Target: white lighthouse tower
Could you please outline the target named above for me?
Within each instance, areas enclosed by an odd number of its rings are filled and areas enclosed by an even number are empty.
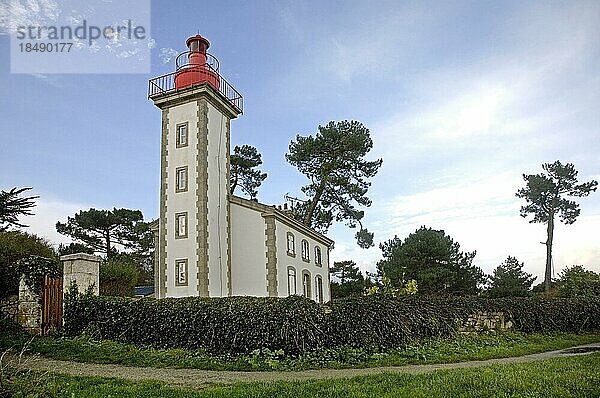
[[[230,121],[242,113],[242,96],[218,74],[219,66],[217,59],[206,52],[209,46],[208,40],[197,35],[186,39],[188,51],[178,55],[175,72],[152,79],[149,83],[149,97],[162,112],[160,211],[156,242],[155,287],[156,297],[206,296],[219,297],[231,295],[231,248],[229,192],[229,167]]]
[[[197,34],[186,41],[189,51],[178,55],[175,72],[150,79],[148,96],[162,112],[160,211],[158,223],[154,223],[155,241],[155,296],[160,298],[192,296],[209,297],[239,296],[284,297],[292,295],[301,295],[321,303],[330,300],[329,256],[333,241],[313,230],[292,217],[285,208],[263,204],[230,194],[229,187],[230,121],[242,113],[243,100],[240,94],[219,75],[219,62],[207,52],[209,41]]]

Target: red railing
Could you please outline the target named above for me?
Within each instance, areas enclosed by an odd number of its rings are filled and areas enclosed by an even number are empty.
[[[208,63],[203,66],[215,73],[219,79],[219,87],[218,92],[235,108],[241,113],[243,113],[243,98],[241,94],[219,74],[217,70]],[[156,96],[177,91],[178,91],[175,85],[175,77],[178,71],[156,77],[149,80],[148,93],[148,98],[152,99]],[[185,90],[190,88],[187,86],[178,90]],[[202,85],[206,83],[198,83]]]

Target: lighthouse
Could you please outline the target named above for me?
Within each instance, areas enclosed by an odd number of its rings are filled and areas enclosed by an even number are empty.
[[[149,83],[149,97],[162,112],[161,147],[160,151],[161,177],[158,233],[155,255],[155,289],[157,297],[206,296],[227,296],[231,290],[230,285],[231,265],[229,223],[229,166],[230,122],[242,113],[242,97],[227,81],[220,76],[218,59],[206,52],[210,45],[208,39],[196,34],[186,40],[188,51],[181,53],[176,60],[176,71],[153,79]]]
[[[293,218],[286,209],[249,200],[229,193],[230,122],[243,112],[243,97],[219,74],[219,61],[206,51],[211,45],[206,38],[196,34],[185,41],[188,49],[177,57],[175,71],[149,80],[148,96],[162,113],[160,159],[160,181],[159,220],[152,225],[155,236],[155,296],[159,298],[192,296],[209,297],[242,296],[277,297],[301,295],[320,303],[330,300],[329,254],[334,242]]]

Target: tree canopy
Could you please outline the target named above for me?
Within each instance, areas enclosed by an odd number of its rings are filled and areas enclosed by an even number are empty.
[[[557,281],[558,291],[558,295],[562,297],[579,297],[596,298],[600,297],[600,274],[587,270],[582,265],[576,265],[565,269],[560,273]]]
[[[598,182],[594,180],[579,184],[577,178],[578,172],[572,163],[563,164],[558,160],[553,163],[548,163],[541,165],[545,173],[529,175],[523,174],[526,186],[517,191],[516,196],[525,200],[526,204],[520,208],[521,217],[526,217],[532,213],[533,217],[529,223],[542,223],[547,224],[546,259],[545,278],[544,282],[546,291],[550,291],[552,275],[552,250],[555,215],[559,216],[561,221],[567,225],[575,222],[580,213],[580,206],[570,197],[585,197],[597,189]]]
[[[252,199],[256,198],[258,192],[257,190],[267,177],[267,173],[263,173],[258,168],[262,163],[262,159],[261,155],[255,147],[247,145],[235,146],[233,152],[230,156],[230,193],[233,194],[237,187]]]
[[[143,215],[141,211],[127,209],[99,210],[92,208],[85,211],[81,211],[68,218],[66,223],[57,222],[56,228],[59,233],[69,236],[77,242],[86,246],[95,252],[102,253],[108,261],[119,252],[118,248],[133,252],[138,252],[146,250],[153,246],[153,237],[148,223],[143,221]]]
[[[402,241],[398,236],[379,245],[384,258],[377,263],[378,275],[388,277],[394,286],[403,286],[410,280],[417,280],[419,294],[444,294],[467,295],[477,294],[486,279],[485,275],[481,269],[472,263],[477,252],[460,252],[460,245],[442,230],[436,230],[423,226]]]
[[[80,253],[90,254],[94,254],[94,249],[84,244],[72,242],[68,244],[59,244],[58,249],[58,253],[60,256],[73,254]]]
[[[520,262],[514,257],[508,256],[504,262],[495,268],[487,292],[490,297],[521,297],[530,295],[532,285],[536,278],[530,274],[523,271],[524,263]]]
[[[99,289],[100,295],[105,296],[132,297],[135,295],[135,287],[138,282],[139,276],[139,269],[133,264],[129,262],[119,262],[119,260],[102,263],[99,269],[99,276],[100,284]]]
[[[55,262],[57,259],[56,253],[48,241],[35,235],[18,231],[9,231],[5,232],[0,232],[0,299],[9,295],[18,293],[19,279],[20,276],[18,266],[18,262],[32,256],[45,258]]]
[[[344,222],[351,228],[360,227],[355,236],[360,247],[367,248],[373,246],[373,235],[363,225],[364,211],[358,209],[358,206],[370,207],[371,201],[366,195],[370,185],[369,179],[376,175],[382,163],[382,159],[369,161],[364,158],[374,146],[368,129],[361,122],[344,120],[339,122],[330,121],[326,126],[318,126],[318,131],[315,135],[299,136],[289,144],[289,151],[286,155],[286,160],[309,179],[309,183],[301,188],[307,199],[299,201],[292,206],[292,215],[307,226],[325,233],[333,222]]]
[[[336,298],[362,294],[365,287],[365,279],[356,263],[352,261],[347,260],[335,262],[330,269],[330,274],[332,278],[331,283],[331,292],[332,298]]]
[[[27,225],[20,223],[18,220],[20,216],[34,215],[31,209],[35,206],[35,199],[40,198],[36,196],[23,197],[19,196],[24,192],[33,189],[30,187],[26,187],[18,189],[15,187],[8,191],[0,190],[0,231],[6,231],[9,226],[23,227],[27,227]]]

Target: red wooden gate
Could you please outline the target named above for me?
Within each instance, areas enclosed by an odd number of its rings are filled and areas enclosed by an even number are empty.
[[[47,336],[51,331],[60,329],[62,325],[63,305],[63,301],[62,278],[53,278],[45,275],[42,290],[42,323],[41,332],[43,336]]]

